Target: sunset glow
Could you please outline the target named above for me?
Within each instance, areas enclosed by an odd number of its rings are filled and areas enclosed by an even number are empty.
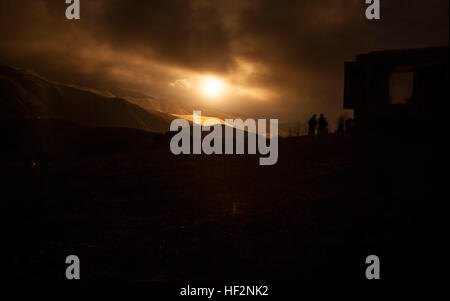
[[[201,90],[204,95],[208,98],[215,99],[219,97],[222,93],[224,89],[224,84],[220,79],[213,77],[208,77],[203,80],[203,81],[201,85]]]

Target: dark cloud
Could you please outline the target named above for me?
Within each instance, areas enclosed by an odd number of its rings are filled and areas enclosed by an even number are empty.
[[[113,47],[136,51],[170,63],[190,68],[202,70],[226,71],[232,62],[232,55],[230,47],[230,37],[221,21],[220,9],[206,1],[202,6],[201,1],[127,1],[113,0],[104,2],[104,9],[100,14],[98,23],[93,24],[92,28],[98,38],[107,42]]]
[[[263,0],[246,1],[170,0],[161,1],[139,0],[81,0],[82,9],[80,21],[67,21],[64,16],[66,5],[63,0],[36,0],[32,1],[0,0],[0,59],[4,62],[32,69],[53,79],[111,91],[118,87],[132,89],[159,97],[174,98],[183,97],[183,93],[177,94],[169,83],[179,79],[182,70],[195,73],[210,72],[227,77],[238,85],[246,85],[271,91],[278,96],[263,103],[254,100],[250,97],[222,103],[222,109],[238,110],[247,114],[273,112],[292,119],[298,116],[303,119],[313,111],[326,113],[335,117],[341,114],[343,74],[343,63],[359,53],[373,50],[448,45],[448,0],[382,0],[382,21],[367,21],[364,16],[365,5],[363,0],[287,0],[283,1]],[[242,68],[239,62],[246,62],[253,67],[245,77],[235,76]]]

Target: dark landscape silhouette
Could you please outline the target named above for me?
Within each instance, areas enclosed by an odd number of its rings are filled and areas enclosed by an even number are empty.
[[[0,205],[4,225],[2,274],[9,280],[50,280],[77,282],[67,271],[69,262],[80,261],[80,280],[211,281],[270,285],[270,294],[280,300],[279,293],[303,294],[302,280],[348,281],[377,279],[408,283],[408,288],[417,289],[411,282],[428,281],[434,284],[449,277],[449,177],[448,0],[351,1],[343,0],[300,1],[249,0],[239,1],[205,0],[118,0],[72,1],[36,0],[30,1],[0,0]],[[178,284],[156,283],[148,295],[153,299],[158,289],[167,297],[180,294]],[[287,289],[276,289],[277,280],[283,280]],[[210,133],[204,122],[216,119]],[[367,273],[380,267],[381,276]],[[320,291],[336,293],[322,285]],[[374,286],[364,293],[369,294],[378,289]]]
[[[446,242],[448,238],[448,143],[441,128],[431,128],[411,134],[373,135],[350,134],[292,137],[280,139],[280,157],[277,165],[264,168],[258,165],[256,155],[223,156],[175,156],[168,151],[171,134],[141,130],[169,120],[163,113],[149,115],[148,111],[122,100],[95,97],[105,102],[94,124],[90,119],[77,120],[75,115],[62,115],[62,106],[68,104],[65,94],[58,94],[59,103],[47,104],[53,111],[36,103],[53,98],[40,96],[39,91],[48,91],[35,85],[41,80],[26,80],[14,69],[2,67],[2,101],[10,109],[2,111],[1,131],[3,144],[0,151],[3,191],[3,219],[14,228],[6,238],[11,278],[63,279],[64,254],[77,253],[85,262],[83,279],[181,280],[242,279],[291,279],[362,278],[364,268],[362,255],[376,253],[383,257],[390,277],[416,277],[412,270],[435,277],[445,274],[448,263]],[[121,124],[109,124],[104,108],[115,101],[141,115],[137,122],[132,115]],[[45,109],[36,119],[36,108]],[[69,95],[77,95],[78,90],[72,90]],[[48,87],[49,91],[62,92]]]

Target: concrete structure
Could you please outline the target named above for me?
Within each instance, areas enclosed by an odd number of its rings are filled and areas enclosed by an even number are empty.
[[[394,130],[415,131],[434,120],[448,119],[448,47],[384,51],[358,55],[355,62],[345,62],[344,109],[355,109],[355,126],[361,131],[376,131],[380,130],[384,132]]]

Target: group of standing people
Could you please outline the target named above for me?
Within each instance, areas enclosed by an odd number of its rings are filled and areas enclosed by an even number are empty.
[[[316,114],[314,114],[308,123],[309,128],[308,133],[310,135],[315,135],[317,129],[318,136],[319,135],[329,134],[328,133],[328,122],[324,116],[324,114],[321,114],[319,118],[317,120]]]
[[[308,123],[309,128],[308,133],[311,136],[316,135],[316,129],[318,135],[325,135],[329,133],[328,124],[329,126],[328,122],[324,116],[324,114],[321,114],[319,118],[317,120],[316,114],[314,114]],[[354,121],[351,117],[345,120],[345,118],[341,118],[339,121],[338,126],[336,133],[338,134],[343,133],[352,133],[354,125]]]

